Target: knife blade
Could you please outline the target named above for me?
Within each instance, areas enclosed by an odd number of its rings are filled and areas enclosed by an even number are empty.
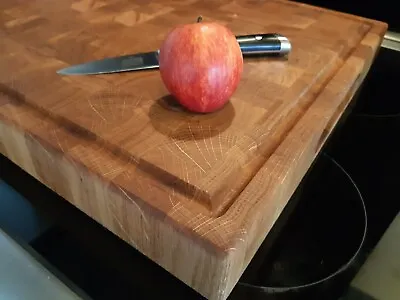
[[[63,75],[89,75],[104,74],[144,70],[155,69],[159,68],[159,63],[158,58],[159,50],[148,52],[126,55],[102,59],[93,61],[71,66],[57,71],[58,74]],[[291,50],[291,43],[285,36],[275,33],[268,33],[266,34],[242,35],[236,37],[244,57],[253,55],[262,56],[286,56]]]

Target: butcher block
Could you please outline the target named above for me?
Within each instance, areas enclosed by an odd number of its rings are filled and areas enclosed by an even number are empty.
[[[102,225],[208,299],[226,299],[287,203],[364,79],[375,57],[387,27],[385,23],[289,1],[223,0],[168,0],[164,1],[126,0],[35,0],[1,0],[0,5],[0,152],[27,172]],[[84,76],[61,76],[56,71],[69,66],[97,59],[158,49],[168,32],[178,25],[196,22],[199,15],[205,22],[218,22],[226,26],[236,35],[263,33],[279,33],[289,38],[293,49],[287,57],[265,57],[245,58],[243,74],[239,86],[227,104],[221,110],[205,114],[191,113],[178,106],[163,84],[158,70]]]

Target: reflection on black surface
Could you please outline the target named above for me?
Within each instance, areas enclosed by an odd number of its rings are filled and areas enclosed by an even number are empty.
[[[100,232],[96,225],[85,233],[80,235],[62,228],[57,228],[31,245],[55,266],[71,279],[88,294],[94,299],[160,299],[169,294],[176,299],[204,299],[196,293],[126,244],[112,236],[105,237],[111,233]]]
[[[303,185],[300,200],[294,212],[272,247],[272,249],[257,272],[257,278],[251,282],[240,282],[233,294],[233,299],[241,299],[235,294],[245,294],[252,299],[337,299],[346,287],[346,281],[353,276],[358,269],[363,258],[360,254],[366,233],[367,221],[365,208],[361,194],[348,174],[329,156],[324,155],[319,158]]]
[[[400,53],[389,49],[381,48],[378,56],[375,61],[374,66],[370,71],[366,79],[360,96],[360,100],[355,109],[354,112],[355,117],[367,117],[371,118],[376,117],[390,119],[398,116],[400,121],[400,97],[399,93],[400,89],[399,83],[400,77]],[[394,123],[385,125],[388,130],[398,130],[396,125]],[[366,118],[365,120],[359,122],[370,122]]]
[[[338,269],[347,263],[358,251],[363,242],[367,224],[365,216],[363,200],[356,187],[344,171],[326,156],[322,156],[306,183],[307,187],[303,191],[301,201],[281,236],[281,240],[277,242],[277,247],[280,243],[280,251],[271,256],[270,260],[262,266],[264,273],[259,275],[261,285],[276,287],[293,287],[310,284],[323,279],[338,271]]]
[[[400,102],[397,95],[398,87],[398,78],[400,78],[400,52],[382,48],[366,80],[360,94],[358,103],[338,136],[340,143],[336,143],[331,150],[333,156],[345,167],[362,190],[365,199],[370,225],[369,236],[367,243],[369,248],[373,247],[400,209],[398,186],[400,182],[400,144],[397,140],[400,135]]]

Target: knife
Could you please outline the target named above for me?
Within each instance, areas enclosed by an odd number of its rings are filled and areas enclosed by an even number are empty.
[[[65,75],[92,75],[144,70],[155,69],[159,68],[159,63],[158,58],[159,50],[156,51],[141,53],[127,55],[103,59],[89,62],[68,67],[57,71],[58,74]],[[236,37],[241,49],[243,56],[250,56],[254,55],[261,56],[286,56],[291,50],[291,43],[285,36],[275,33],[268,33],[266,34],[242,35]]]

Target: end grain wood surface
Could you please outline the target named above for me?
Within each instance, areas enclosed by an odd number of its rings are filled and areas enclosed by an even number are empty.
[[[0,4],[0,152],[57,193],[187,284],[209,299],[226,299],[230,292],[276,220],[368,71],[387,27],[384,23],[288,1],[223,0],[149,1],[42,0],[32,1],[2,0]],[[196,115],[169,108],[170,98],[157,71],[78,77],[59,76],[55,71],[67,66],[100,58],[158,49],[165,35],[176,25],[195,21],[200,14],[204,21],[217,21],[229,27],[235,35],[277,32],[287,36],[292,42],[293,50],[288,59],[274,58],[246,59],[241,83],[229,103],[220,111],[205,115]]]

